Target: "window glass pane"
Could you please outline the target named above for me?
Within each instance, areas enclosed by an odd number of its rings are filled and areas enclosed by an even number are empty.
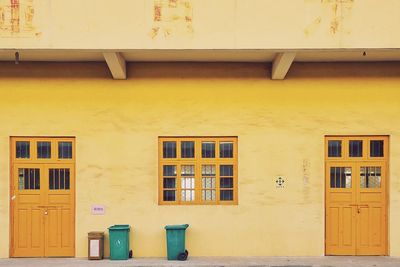
[[[342,141],[338,140],[329,140],[328,143],[328,157],[341,157],[342,145]]]
[[[24,188],[21,189],[29,189],[29,180],[30,182],[29,175],[29,169],[23,169],[24,175]]]
[[[363,142],[360,140],[350,140],[349,143],[349,156],[352,157],[362,157],[363,153]]]
[[[194,165],[182,165],[181,168],[181,175],[184,176],[194,176],[195,172],[194,174]]]
[[[34,189],[35,183],[35,173],[34,169],[29,169],[29,189]]]
[[[65,169],[65,189],[68,190],[70,189],[70,171],[69,169]]]
[[[215,172],[216,168],[215,170],[215,165],[202,165],[202,175],[205,176],[215,176]]]
[[[72,157],[72,142],[58,142],[58,158],[61,159],[71,159]]]
[[[35,184],[34,189],[40,189],[40,171],[39,169],[35,169]]]
[[[205,201],[215,201],[216,199],[216,190],[202,190],[202,200]]]
[[[215,158],[215,142],[202,142],[202,158]]]
[[[21,190],[36,190],[40,189],[40,169],[28,168],[19,168],[18,171],[18,189]]]
[[[16,144],[16,158],[30,158],[30,142],[26,141],[17,141]]]
[[[193,190],[182,190],[181,193],[181,200],[184,201],[188,202],[190,201],[194,201],[195,199],[195,191]]]
[[[233,176],[233,165],[220,165],[220,176]]]
[[[373,157],[383,157],[384,155],[384,141],[382,140],[371,140],[370,143],[370,156]]]
[[[60,189],[64,189],[65,187],[65,170],[63,169],[58,170],[60,171]]]
[[[223,188],[233,188],[233,178],[221,178],[220,181],[220,187]]]
[[[185,141],[181,142],[181,157],[184,158],[194,158],[195,153],[194,142],[192,141]]]
[[[167,142],[163,142],[163,158],[176,158],[176,142],[174,141],[165,141]]]
[[[233,158],[233,143],[231,142],[221,142],[220,145],[220,158]]]
[[[181,185],[182,189],[194,189],[195,185],[195,179],[193,178],[181,178]]]
[[[363,188],[380,188],[381,186],[381,167],[361,167],[360,170],[360,187]]]
[[[163,200],[166,201],[175,201],[175,197],[176,191],[174,190],[164,190],[163,193]]]
[[[206,189],[211,189],[215,188],[215,178],[202,178],[202,187]]]
[[[176,176],[176,166],[174,165],[164,165],[163,168],[163,176]]]
[[[58,169],[54,169],[54,178],[55,182],[54,183],[55,185],[53,189],[54,189],[58,190],[59,188],[60,183],[59,180],[60,180],[59,173]]]
[[[37,157],[40,158],[51,158],[51,143],[49,142],[37,142]]]
[[[164,178],[163,185],[164,188],[176,188],[176,179],[174,178]]]
[[[331,167],[330,170],[330,184],[331,188],[351,188],[352,172],[351,168],[349,167]]]
[[[223,201],[232,201],[233,199],[233,190],[221,190],[220,195],[220,200]]]
[[[205,201],[215,201],[216,199],[216,189],[215,191],[216,185],[216,176],[215,178],[216,172],[216,166],[214,165],[202,165],[202,200]]]
[[[195,179],[194,177],[195,173],[194,169],[194,165],[182,165],[181,168],[181,176],[184,178],[181,178],[181,189],[182,187],[181,196],[181,200],[184,201],[194,201],[195,199],[195,190],[194,192],[195,184]]]
[[[54,174],[55,170],[53,169],[49,169],[49,189],[53,190],[54,188],[55,190],[55,176]]]

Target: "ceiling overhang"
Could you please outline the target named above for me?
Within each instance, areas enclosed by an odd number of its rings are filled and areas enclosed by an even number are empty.
[[[291,66],[292,62],[371,62],[400,61],[400,49],[368,49],[359,48],[355,49],[311,49],[281,50],[277,49],[273,50],[269,49],[232,49],[228,50],[220,49],[162,49],[128,50],[99,50],[77,49],[73,50],[53,49],[0,49],[0,61],[15,61],[15,53],[18,52],[19,56],[19,61],[31,61],[38,62],[42,61],[67,62],[107,62],[114,79],[126,79],[126,62],[264,62],[272,65],[271,79],[284,79]]]

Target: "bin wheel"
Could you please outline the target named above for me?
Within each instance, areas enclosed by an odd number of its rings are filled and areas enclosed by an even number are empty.
[[[186,261],[188,256],[189,255],[185,253],[187,252],[181,252],[183,253],[179,253],[178,256],[178,260],[181,261]]]
[[[188,257],[189,253],[188,250],[185,250],[185,253]]]
[[[131,249],[129,252],[129,258],[132,258],[133,257],[133,253]]]

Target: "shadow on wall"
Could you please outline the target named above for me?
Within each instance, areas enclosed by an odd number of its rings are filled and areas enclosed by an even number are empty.
[[[287,79],[296,78],[391,78],[400,78],[400,62],[362,62],[364,63],[350,62],[342,63],[338,62],[330,63],[302,63],[294,63],[288,73]]]
[[[127,64],[128,79],[212,79],[270,79],[271,63],[185,63],[181,62],[161,63],[150,63],[138,62]],[[22,62],[17,65],[12,62],[2,62],[0,68],[0,78],[4,79],[11,78],[35,78],[58,79],[62,78],[85,79],[99,79],[112,80],[110,72],[105,62],[72,63],[50,62]],[[369,62],[367,63],[294,63],[289,71],[286,79],[317,78],[400,78],[400,62]]]

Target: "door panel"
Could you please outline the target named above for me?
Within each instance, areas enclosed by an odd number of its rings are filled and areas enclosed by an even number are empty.
[[[358,235],[360,236],[357,248],[357,255],[385,255],[386,249],[386,238],[387,234],[386,219],[386,186],[387,182],[386,175],[386,167],[385,163],[379,162],[362,162],[357,164],[358,166],[358,178],[359,182],[358,193],[358,219]]]
[[[387,182],[386,171],[386,163],[382,162],[335,162],[326,164],[326,255],[385,255],[387,248],[387,227],[386,186]],[[351,179],[351,187],[349,180]]]
[[[44,253],[43,226],[43,222],[41,206],[43,205],[43,198],[41,192],[41,188],[43,188],[42,167],[36,165],[26,164],[16,164],[13,169],[13,187],[11,204],[14,204],[13,211],[13,228],[14,252],[13,256],[18,257],[24,257],[28,255],[33,256],[42,256]]]
[[[14,167],[14,188],[13,193],[15,197],[12,201],[13,213],[13,257],[65,257],[74,256],[74,205],[74,192],[75,184],[74,169],[72,164],[16,164]]]
[[[354,171],[354,164],[347,164],[335,163],[326,165],[326,175],[327,179],[326,186],[327,201],[326,218],[326,253],[329,255],[354,255],[356,248],[356,233],[355,208],[353,204],[356,198],[354,191],[354,179],[353,175]]]
[[[45,217],[46,237],[46,257],[65,256],[74,256],[74,245],[72,241],[74,236],[74,214],[73,209],[74,205],[74,194],[75,182],[73,165],[61,164],[54,164],[45,167],[47,195],[46,199],[47,211],[47,216]]]

